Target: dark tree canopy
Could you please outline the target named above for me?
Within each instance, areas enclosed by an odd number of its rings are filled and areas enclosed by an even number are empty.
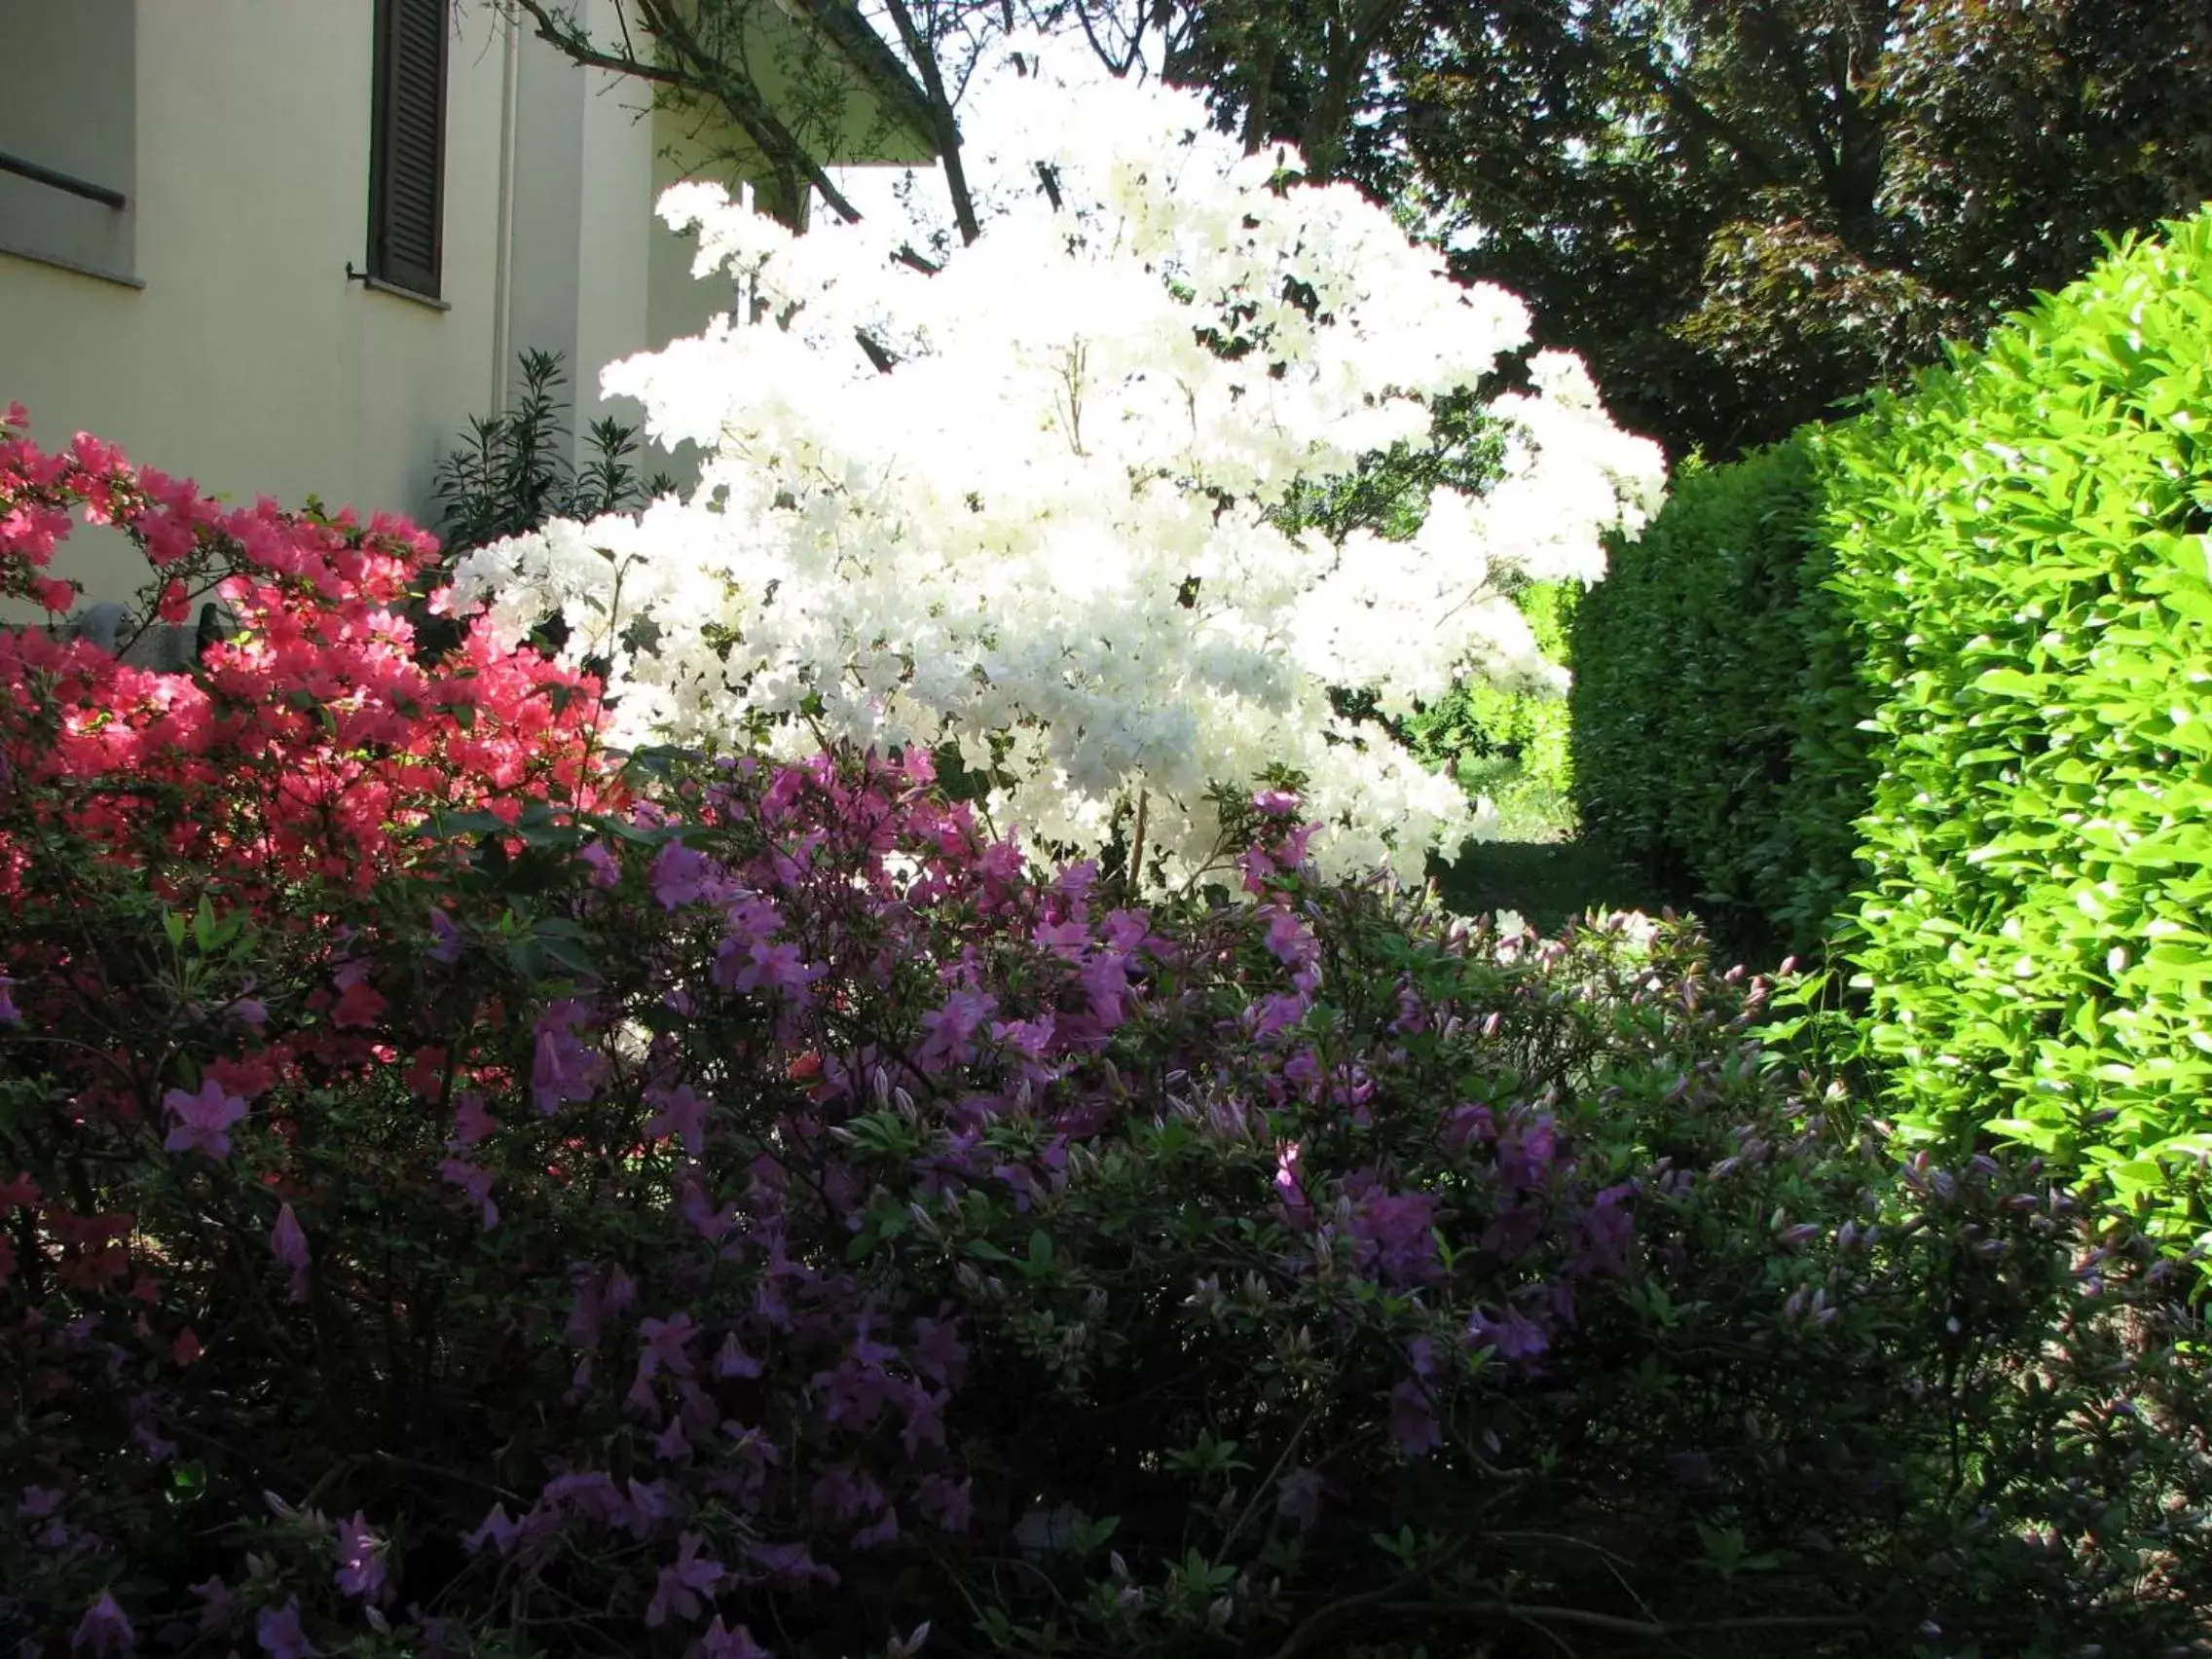
[[[1115,68],[1207,87],[1221,120],[1252,142],[1296,142],[1317,175],[1349,179],[1450,237],[1461,274],[1497,280],[1529,299],[1543,342],[1581,350],[1619,418],[1669,445],[1722,456],[1780,435],[1878,383],[1895,381],[2090,263],[2099,240],[2191,211],[2212,192],[2212,0],[632,0],[637,38],[591,39],[568,0],[503,0],[572,55],[655,79],[665,96],[718,113],[779,186],[769,198],[794,216],[810,185],[834,211],[850,212],[827,172],[856,132],[941,160],[957,223],[975,232],[958,160],[957,106],[964,76],[990,38],[1022,24],[1078,32]]]
[[[1583,350],[1616,411],[1679,451],[1697,444],[1718,455],[1775,437],[1876,382],[1894,380],[2090,264],[2099,240],[2191,211],[2212,191],[2212,5],[2205,0],[1447,0],[1369,9],[1352,0],[1202,5],[1176,71],[1197,73],[1249,135],[1301,141],[1320,166],[1395,200],[1415,200],[1454,227],[1462,272],[1498,280],[1530,299],[1545,341]]]

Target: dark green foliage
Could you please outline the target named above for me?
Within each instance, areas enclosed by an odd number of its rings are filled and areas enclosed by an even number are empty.
[[[1905,397],[1882,396],[1857,421],[1682,481],[1671,505],[1583,610],[1578,628],[1577,757],[1584,810],[1621,845],[1735,918],[1801,948],[1827,935],[1862,1003],[1862,1033],[1902,1132],[1958,1147],[1990,1137],[2029,1144],[2180,1240],[2205,1233],[2202,1171],[2212,1140],[2212,212],[2116,255]]]
[[[469,439],[440,463],[434,488],[441,509],[440,523],[448,551],[462,552],[539,528],[554,517],[584,519],[636,507],[673,486],[665,476],[642,477],[632,463],[639,429],[608,417],[592,423],[585,433],[590,459],[579,468],[570,459],[570,433],[563,418],[569,407],[558,398],[565,380],[560,353],[525,350],[519,356],[522,388],[513,406],[500,414],[471,418]]]
[[[2099,231],[2136,230],[2194,208],[2212,187],[2212,8],[2155,0],[1578,0],[1254,5],[1249,0],[1187,0],[1168,72],[1204,83],[1246,133],[1299,141],[1329,175],[1351,178],[1382,200],[1415,199],[1478,231],[1458,258],[1464,274],[1496,280],[1530,300],[1544,342],[1582,350],[1625,424],[1719,457],[1779,438],[1877,380],[1893,382],[2089,263]]]
[[[1393,539],[1413,536],[1422,524],[1431,492],[1442,487],[1480,496],[1499,479],[1508,431],[1472,392],[1458,392],[1436,400],[1428,438],[1419,445],[1402,443],[1364,458],[1354,472],[1346,477],[1309,483],[1298,490],[1279,516],[1286,532],[1318,527],[1335,542],[1361,529]]]
[[[1708,912],[1732,942],[1771,955],[1812,948],[1854,881],[1852,822],[1862,808],[1867,777],[1856,727],[1867,697],[1852,672],[1851,647],[1835,599],[1821,587],[1827,557],[1814,530],[1818,499],[1813,442],[1808,434],[1721,468],[1685,465],[1665,509],[1638,541],[1615,549],[1609,578],[1581,602],[1572,629],[1577,674],[1571,699],[1576,800],[1587,827],[1624,849],[1661,883]]]
[[[1511,910],[1539,932],[1553,933],[1591,909],[1660,911],[1665,903],[1645,873],[1612,857],[1603,840],[1586,832],[1574,837],[1541,841],[1508,835],[1495,840],[1470,842],[1451,865],[1436,864],[1431,870],[1440,902],[1456,913],[1481,918],[1498,910]]]
[[[1316,527],[1338,541],[1359,529],[1389,538],[1410,537],[1420,529],[1431,492],[1443,487],[1480,495],[1498,480],[1507,432],[1471,393],[1440,398],[1427,441],[1366,457],[1350,476],[1307,485],[1292,498],[1279,519],[1288,532]],[[1499,688],[1469,680],[1437,704],[1397,724],[1395,735],[1424,759],[1482,793],[1494,795],[1500,783],[1556,795],[1567,791],[1567,713],[1563,701],[1543,691]],[[1567,656],[1567,621],[1580,589],[1576,584],[1523,582],[1511,592],[1546,655],[1560,661]],[[1372,712],[1368,702],[1347,694],[1346,709]]]

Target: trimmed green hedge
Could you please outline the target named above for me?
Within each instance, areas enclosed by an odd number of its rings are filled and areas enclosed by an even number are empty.
[[[1583,608],[1575,646],[1577,772],[1585,814],[1636,858],[1668,868],[1798,945],[1825,936],[1864,998],[1864,1035],[1908,1135],[1958,1142],[1979,1134],[2022,1142],[2096,1175],[2122,1204],[2153,1206],[2169,1235],[2204,1233],[2200,1171],[2212,1145],[2212,210],[2113,257],[1904,396],[1878,396],[1862,417],[1683,483],[1675,501]]]
[[[1735,947],[1769,956],[1816,948],[1855,881],[1853,821],[1863,807],[1869,772],[1857,723],[1869,710],[1853,674],[1848,630],[1835,598],[1822,586],[1829,562],[1816,526],[1819,498],[1813,434],[1807,432],[1720,468],[1688,463],[1675,480],[1668,505],[1638,541],[1614,550],[1610,576],[1584,599],[1574,617],[1571,710],[1574,795],[1585,825],[1704,913]]]

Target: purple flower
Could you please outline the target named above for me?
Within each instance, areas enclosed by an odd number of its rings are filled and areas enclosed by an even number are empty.
[[[640,1354],[639,1369],[642,1376],[651,1377],[665,1367],[672,1375],[686,1377],[692,1375],[693,1365],[688,1348],[699,1328],[687,1312],[679,1311],[666,1320],[647,1318],[641,1322],[640,1331],[644,1344]]]
[[[726,1575],[720,1563],[697,1556],[703,1541],[697,1533],[682,1533],[678,1562],[661,1568],[656,1590],[644,1618],[648,1628],[663,1625],[672,1613],[692,1621],[701,1615],[700,1596],[712,1597],[720,1587]]]
[[[1126,1004],[1129,992],[1126,968],[1128,958],[1124,952],[1102,951],[1084,965],[1078,974],[1088,1000],[1091,1015],[1107,1030],[1117,1029],[1126,1018]]]
[[[289,1597],[282,1608],[263,1608],[256,1621],[256,1636],[259,1644],[270,1659],[316,1659],[320,1651],[309,1641],[302,1626],[298,1597]]]
[[[441,907],[433,906],[429,913],[429,925],[436,941],[426,952],[427,959],[440,965],[451,966],[459,960],[463,946],[463,939],[461,931],[448,912]]]
[[[1365,1245],[1381,1279],[1390,1285],[1406,1284],[1433,1276],[1436,1261],[1433,1235],[1431,1232],[1434,1200],[1424,1194],[1398,1194],[1371,1195],[1354,1209],[1349,1228],[1351,1235]]]
[[[947,1065],[962,1065],[975,1058],[975,1034],[998,1008],[996,997],[977,991],[953,991],[940,1009],[924,1012],[918,1020],[926,1036],[914,1057],[915,1066],[932,1074]]]
[[[1295,1523],[1303,1530],[1309,1530],[1319,1523],[1322,1500],[1329,1483],[1317,1471],[1303,1466],[1288,1471],[1279,1482],[1276,1507],[1279,1514]]]
[[[589,878],[594,886],[604,889],[611,888],[618,884],[620,877],[620,865],[611,851],[605,842],[594,842],[583,848],[579,854],[579,861],[589,866],[591,873]]]
[[[586,1266],[576,1270],[577,1292],[563,1334],[576,1346],[590,1348],[598,1345],[603,1320],[622,1314],[636,1298],[635,1282],[619,1264],[599,1274]]]
[[[956,1483],[943,1474],[933,1474],[923,1478],[916,1491],[916,1501],[923,1514],[947,1532],[966,1532],[972,1521],[972,1481],[964,1480]]]
[[[715,1376],[721,1379],[737,1378],[750,1379],[759,1377],[762,1369],[761,1362],[748,1353],[734,1332],[726,1335],[714,1363]]]
[[[1548,1348],[1549,1340],[1544,1328],[1508,1307],[1500,1318],[1493,1318],[1486,1309],[1478,1309],[1470,1318],[1467,1327],[1467,1338],[1475,1347],[1491,1349],[1498,1360],[1511,1364],[1525,1363],[1540,1356]]]
[[[899,1535],[899,1527],[895,1508],[887,1507],[875,1521],[856,1531],[851,1538],[852,1547],[859,1551],[896,1540]]]
[[[1303,1020],[1310,1009],[1310,999],[1302,992],[1272,993],[1248,1006],[1240,1017],[1248,1035],[1256,1042],[1267,1042]]]
[[[1290,911],[1279,906],[1271,907],[1265,943],[1271,954],[1287,966],[1298,967],[1311,960],[1318,954],[1319,944],[1313,934]]]
[[[946,1443],[941,1411],[951,1398],[949,1390],[940,1390],[934,1394],[919,1387],[909,1387],[902,1403],[906,1415],[906,1421],[902,1433],[902,1440],[909,1456],[915,1455],[923,1444],[942,1446]]]
[[[1300,1181],[1301,1145],[1296,1142],[1284,1142],[1278,1148],[1277,1169],[1273,1183],[1293,1225],[1302,1227],[1310,1223],[1313,1211]]]
[[[511,1553],[517,1537],[517,1526],[508,1516],[502,1504],[496,1504],[476,1530],[464,1535],[461,1541],[471,1555],[478,1554],[487,1542],[495,1544],[502,1556]]]
[[[925,1377],[950,1387],[958,1387],[969,1351],[959,1339],[957,1318],[938,1319],[919,1317],[915,1319],[911,1355],[914,1368]]]
[[[714,895],[719,884],[719,872],[714,863],[703,854],[680,841],[671,841],[663,846],[653,861],[648,879],[654,895],[664,909],[672,911],[685,904]]]
[[[247,1115],[247,1101],[227,1091],[219,1082],[208,1078],[195,1095],[180,1089],[169,1089],[164,1096],[164,1106],[179,1120],[163,1144],[168,1152],[198,1150],[218,1161],[228,1158],[232,1149],[228,1130]]]
[[[560,998],[550,1004],[536,1024],[533,1076],[534,1104],[541,1116],[551,1116],[566,1102],[590,1099],[604,1071],[605,1059],[576,1036],[573,1027],[588,1014],[584,1004],[573,998]]]
[[[1470,1142],[1488,1142],[1495,1137],[1494,1122],[1488,1107],[1462,1101],[1445,1116],[1442,1138],[1445,1148],[1454,1153],[1463,1152]]]
[[[20,981],[5,975],[0,975],[0,1023],[21,1023],[22,1014],[11,996],[12,988]]]
[[[238,1607],[235,1594],[220,1577],[212,1576],[199,1584],[190,1586],[191,1592],[203,1600],[203,1604],[199,1617],[199,1629],[202,1634],[210,1634],[228,1628],[236,1618]]]
[[[1511,1198],[1546,1183],[1557,1156],[1557,1134],[1549,1115],[1514,1122],[1496,1143],[1496,1161],[1501,1185]]]
[[[643,1480],[633,1475],[629,1482],[629,1500],[631,1511],[631,1531],[642,1538],[653,1531],[663,1522],[677,1517],[680,1505],[663,1482]]]
[[[1100,930],[1102,938],[1112,949],[1133,954],[1144,946],[1150,937],[1150,913],[1143,908],[1115,910],[1105,917]]]
[[[810,1579],[835,1586],[839,1581],[836,1571],[826,1565],[814,1562],[804,1542],[779,1543],[756,1542],[746,1546],[744,1555],[769,1578],[791,1583],[799,1583]]]
[[[1092,938],[1088,924],[1076,919],[1054,923],[1045,922],[1037,924],[1031,935],[1033,942],[1072,962],[1080,960],[1081,954]]]
[[[817,1393],[826,1421],[859,1428],[876,1419],[889,1398],[894,1381],[878,1366],[864,1366],[847,1359],[831,1369],[815,1374],[810,1382]]]
[[[737,971],[731,986],[742,994],[768,988],[802,1006],[806,1000],[809,986],[829,971],[823,967],[807,967],[798,944],[789,942],[771,945],[757,940],[747,948],[748,964]]]
[[[135,1647],[135,1633],[129,1619],[116,1603],[111,1593],[103,1591],[85,1612],[70,1641],[71,1652],[88,1651],[97,1655],[127,1654]]]
[[[176,1456],[177,1445],[162,1436],[151,1420],[143,1417],[131,1425],[130,1438],[154,1462],[166,1462]]]
[[[461,1148],[471,1147],[481,1142],[498,1128],[498,1124],[486,1108],[481,1096],[472,1091],[465,1091],[457,1099],[455,1111],[455,1129],[453,1144]]]
[[[489,1195],[497,1177],[495,1172],[478,1167],[460,1158],[449,1158],[440,1164],[441,1179],[461,1189],[473,1202],[481,1206],[481,1223],[486,1232],[498,1228],[500,1212]]]
[[[654,1456],[665,1461],[689,1461],[693,1450],[680,1415],[672,1415],[654,1440]]]
[[[687,1175],[680,1184],[680,1209],[686,1221],[707,1242],[718,1243],[737,1223],[740,1211],[735,1200],[729,1200],[717,1209],[695,1176]]]
[[[646,1134],[657,1136],[674,1135],[688,1154],[697,1158],[704,1150],[706,1119],[710,1103],[687,1085],[679,1084],[672,1088],[648,1090],[646,1099],[658,1109],[646,1124]]]
[[[18,1514],[25,1519],[45,1519],[56,1513],[64,1501],[65,1493],[61,1489],[24,1486],[18,1505]]]
[[[847,1469],[833,1468],[819,1476],[813,1484],[810,1495],[814,1508],[833,1520],[853,1520],[877,1509],[885,1503],[885,1495],[879,1485],[870,1478]]]
[[[307,1300],[310,1258],[307,1237],[289,1202],[281,1205],[269,1240],[273,1254],[278,1264],[289,1269],[291,1273],[290,1296],[295,1303]]]
[[[1580,1220],[1588,1260],[1577,1265],[1611,1272],[1625,1272],[1635,1223],[1627,1205],[1638,1190],[1632,1181],[1604,1189],[1596,1195],[1592,1207]]]
[[[560,1475],[547,1482],[541,1493],[540,1509],[565,1509],[571,1514],[609,1527],[625,1526],[632,1517],[631,1505],[625,1493],[606,1471],[582,1471]]]
[[[1390,1397],[1389,1431],[1395,1444],[1407,1456],[1419,1456],[1443,1443],[1441,1429],[1425,1392],[1417,1382],[1406,1380],[1394,1385]]]
[[[269,1012],[265,1003],[256,998],[244,997],[233,1002],[228,1012],[230,1019],[250,1030],[259,1031],[269,1020]]]
[[[387,1595],[385,1545],[368,1527],[363,1512],[357,1510],[353,1516],[339,1523],[335,1581],[342,1593],[364,1601],[381,1602]]]

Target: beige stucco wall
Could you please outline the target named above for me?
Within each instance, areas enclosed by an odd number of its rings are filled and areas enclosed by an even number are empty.
[[[0,407],[19,400],[50,446],[84,428],[120,443],[134,460],[192,477],[215,495],[404,511],[434,527],[434,470],[469,421],[501,398],[520,350],[557,350],[568,359],[576,427],[604,413],[636,422],[643,411],[597,391],[604,364],[699,329],[730,300],[727,280],[691,280],[692,244],[651,214],[659,189],[679,177],[742,167],[741,146],[710,123],[653,112],[644,85],[574,65],[504,21],[491,0],[457,0],[449,56],[441,309],[347,278],[366,263],[374,7],[357,0],[99,0],[135,18],[122,70],[81,113],[112,134],[126,87],[135,127],[126,283],[0,250]],[[145,568],[117,535],[80,531],[58,557],[55,571],[85,583],[87,603],[129,598]],[[880,122],[856,108],[853,150],[881,146]],[[610,32],[619,0],[587,0],[589,21]],[[639,457],[645,471],[692,469],[658,451]],[[55,0],[0,0],[0,35],[12,7],[43,7]],[[0,61],[0,95],[25,63]],[[0,604],[0,622],[38,614]]]
[[[347,0],[141,0],[136,18],[135,288],[0,254],[0,404],[19,400],[48,443],[84,427],[122,443],[133,458],[194,478],[217,493],[423,512],[443,442],[490,395],[503,58],[493,18],[481,5],[458,9],[462,34],[451,48],[442,287],[452,309],[442,312],[347,279],[366,259],[373,8]],[[90,598],[119,597],[133,569],[83,537],[65,573],[86,581]]]

